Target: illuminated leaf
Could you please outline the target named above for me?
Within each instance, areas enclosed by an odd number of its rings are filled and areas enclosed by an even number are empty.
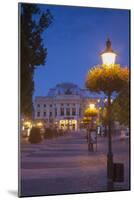
[[[122,90],[128,83],[129,79],[129,69],[126,67],[124,68],[117,64],[115,64],[110,66],[104,65],[100,65],[96,66],[89,70],[89,71],[86,78],[86,86],[90,91],[97,92],[101,92],[101,91],[105,93],[106,94],[112,94],[112,92],[118,92]]]

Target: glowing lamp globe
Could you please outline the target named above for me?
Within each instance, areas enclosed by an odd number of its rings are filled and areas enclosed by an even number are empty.
[[[117,55],[112,49],[111,41],[108,39],[106,43],[106,47],[105,51],[100,54],[102,59],[102,63],[105,65],[111,65],[115,64],[116,57]]]
[[[91,109],[95,109],[95,104],[91,103],[90,105],[89,103],[89,108]]]

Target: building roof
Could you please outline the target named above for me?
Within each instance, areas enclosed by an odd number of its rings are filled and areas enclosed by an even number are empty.
[[[48,95],[49,96],[65,95],[78,95],[82,96],[84,95],[83,91],[84,93],[83,89],[79,88],[79,86],[75,84],[66,82],[58,84],[55,86],[55,87],[49,90]]]
[[[67,98],[73,98],[73,94],[75,98],[96,98],[94,99],[98,98],[98,94],[92,92],[92,94],[89,90],[85,89],[82,89],[77,85],[73,83],[68,82],[64,82],[62,83],[57,84],[54,88],[49,89],[48,94],[45,96],[37,96],[35,97],[35,101],[40,99],[40,100],[44,101],[44,99],[49,101],[50,100],[56,97],[57,98],[64,98],[62,99]]]

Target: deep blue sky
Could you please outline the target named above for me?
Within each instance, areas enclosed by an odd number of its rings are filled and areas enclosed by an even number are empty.
[[[89,69],[95,65],[102,63],[99,55],[101,51],[103,51],[105,47],[105,42],[109,36],[112,42],[113,49],[118,53],[117,62],[124,66],[129,65],[129,11],[127,10],[100,9],[94,8],[84,8],[76,7],[58,6],[54,6],[40,5],[41,10],[46,10],[44,9],[49,8],[54,17],[53,24],[43,33],[44,44],[48,51],[47,61],[45,66],[40,67],[36,70],[34,79],[35,81],[35,91],[34,96],[38,96],[46,95],[49,89],[53,87],[58,83],[65,82],[72,82],[79,85],[83,89],[86,75]]]

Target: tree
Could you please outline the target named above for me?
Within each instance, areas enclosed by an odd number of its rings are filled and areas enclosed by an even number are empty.
[[[85,118],[86,117],[91,117],[89,118],[93,117],[96,117],[98,113],[98,110],[96,108],[92,109],[90,107],[86,109],[84,113]]]
[[[86,81],[86,86],[90,91],[99,92],[104,92],[108,97],[108,101],[110,105],[111,103],[109,102],[111,101],[110,99],[113,92],[120,93],[122,92],[124,87],[125,89],[129,84],[129,69],[126,67],[124,68],[119,65],[115,64],[110,66],[105,65],[97,66],[91,69],[88,73]],[[107,118],[110,119],[112,115],[111,114],[111,105],[109,107],[109,111],[107,111]],[[109,123],[108,120],[107,123]],[[126,109],[128,109],[127,107]],[[128,92],[128,89],[127,90]],[[119,100],[118,101],[119,103]]]
[[[84,112],[84,117],[83,121],[84,123],[89,125],[90,123],[92,127],[93,123],[93,119],[97,117],[98,113],[98,109],[96,108],[89,108],[91,107],[87,108]]]
[[[110,66],[105,65],[97,66],[91,69],[88,73],[86,81],[86,86],[90,91],[99,92],[103,92],[108,96],[108,100],[110,103],[110,99],[113,92],[120,93],[121,97],[123,94],[123,92],[121,96],[121,91],[129,85],[129,69],[126,67],[124,68],[119,65],[115,64]],[[109,108],[109,112],[107,112],[107,117],[112,116],[111,113],[111,105]],[[118,99],[118,104],[116,104],[116,107],[120,105],[119,101]],[[128,93],[128,87],[126,90],[127,90]],[[127,107],[126,109],[128,109]]]
[[[41,135],[40,128],[36,127],[32,127],[31,132],[30,130],[30,135],[28,139],[31,144],[36,144],[40,143],[42,139]]]
[[[88,73],[86,81],[86,86],[90,91],[97,92],[104,92],[107,96],[110,92],[111,95],[113,92],[119,92],[125,87],[128,82],[129,76],[129,71],[127,67],[123,68],[119,65],[115,64],[110,66],[105,65],[97,66],[93,67]]]
[[[127,126],[129,125],[130,112],[129,105],[130,107],[129,103],[130,105],[129,98],[129,90],[128,86],[124,88],[123,88],[115,100],[112,106],[112,115],[114,119],[115,120],[121,122],[119,123]]]
[[[108,108],[104,107],[100,109],[99,112],[101,123],[103,126],[106,126],[108,122],[107,115],[107,109]]]
[[[26,116],[31,116],[32,112],[32,98],[34,90],[34,82],[33,78],[36,67],[41,65],[45,65],[47,54],[47,50],[44,46],[43,41],[42,34],[49,26],[52,22],[53,18],[49,10],[44,11],[46,12],[41,12],[40,8],[35,4],[27,4],[24,3],[20,4],[20,92],[21,114],[25,115]]]

